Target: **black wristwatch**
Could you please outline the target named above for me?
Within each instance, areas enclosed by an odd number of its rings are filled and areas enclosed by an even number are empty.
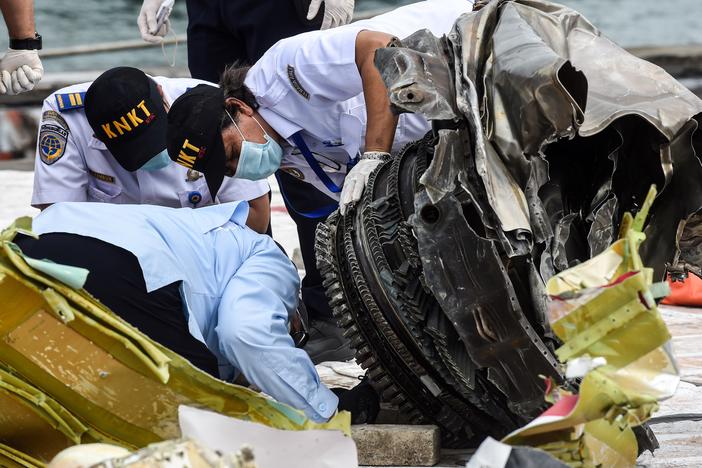
[[[35,32],[35,36],[32,38],[18,39],[10,38],[9,43],[9,48],[16,50],[42,50],[42,36]]]

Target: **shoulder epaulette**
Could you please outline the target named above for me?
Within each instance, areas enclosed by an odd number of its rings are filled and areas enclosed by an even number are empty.
[[[75,92],[77,93],[72,93],[56,94],[55,96],[57,104],[59,111],[65,111],[84,107],[84,99],[86,92]]]

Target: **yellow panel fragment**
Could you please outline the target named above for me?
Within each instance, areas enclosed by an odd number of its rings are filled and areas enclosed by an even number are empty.
[[[194,367],[186,360],[155,342],[121,319],[83,290],[76,290],[29,266],[11,240],[18,228],[2,231],[0,243],[0,397],[12,402],[13,407],[29,408],[29,412],[15,412],[15,418],[0,418],[0,437],[3,427],[40,427],[42,421],[48,425],[45,434],[54,438],[49,452],[55,451],[64,443],[107,442],[131,448],[144,446],[163,439],[180,437],[177,407],[182,404],[214,410],[230,416],[288,430],[317,429],[336,429],[350,435],[350,415],[343,411],[326,424],[317,424],[307,419],[302,412],[246,388],[222,382]],[[20,457],[9,449],[0,453],[0,457]],[[29,232],[31,225],[19,220],[17,225]],[[35,450],[40,456],[44,459],[48,452]]]
[[[636,218],[627,213],[622,220],[619,239],[598,256],[560,273],[549,280],[546,289],[551,298],[548,315],[553,331],[563,341],[555,354],[564,365],[577,358],[592,358],[588,362],[605,359],[606,364],[590,369],[581,380],[577,397],[562,389],[554,392],[556,404],[540,417],[505,438],[506,443],[532,445],[548,452],[571,466],[598,466],[617,467],[634,466],[638,447],[632,428],[645,422],[658,407],[658,402],[673,395],[679,382],[679,374],[669,347],[670,334],[657,309],[652,292],[652,271],[644,266],[637,250],[645,238],[642,231],[646,217],[657,192],[653,185]]]

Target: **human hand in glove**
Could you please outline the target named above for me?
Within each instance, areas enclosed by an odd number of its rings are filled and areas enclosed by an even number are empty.
[[[165,19],[159,29],[156,17],[160,7],[164,0],[144,0],[139,14],[137,22],[142,39],[147,42],[156,43],[163,41],[163,39],[170,30],[170,22],[168,18],[170,14],[173,2],[163,10],[162,14],[165,14]]]
[[[349,207],[359,200],[360,200],[371,173],[382,163],[391,157],[389,153],[383,152],[364,152],[359,161],[349,172],[345,178],[341,193],[339,207],[341,214],[345,215]]]
[[[332,28],[349,23],[352,19],[354,7],[354,0],[311,0],[307,16],[307,20],[312,20],[317,14],[323,1],[325,8],[323,21],[320,29],[323,30]]]
[[[43,76],[43,67],[38,55],[38,50],[19,50],[9,49],[0,61],[0,94],[16,95],[33,89]]]

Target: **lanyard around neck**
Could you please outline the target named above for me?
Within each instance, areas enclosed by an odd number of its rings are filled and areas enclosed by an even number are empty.
[[[335,193],[341,192],[341,187],[337,186],[323,170],[316,159],[314,157],[302,137],[301,132],[297,132],[290,137],[294,143],[301,152],[306,161],[315,174],[317,176],[330,192]]]

